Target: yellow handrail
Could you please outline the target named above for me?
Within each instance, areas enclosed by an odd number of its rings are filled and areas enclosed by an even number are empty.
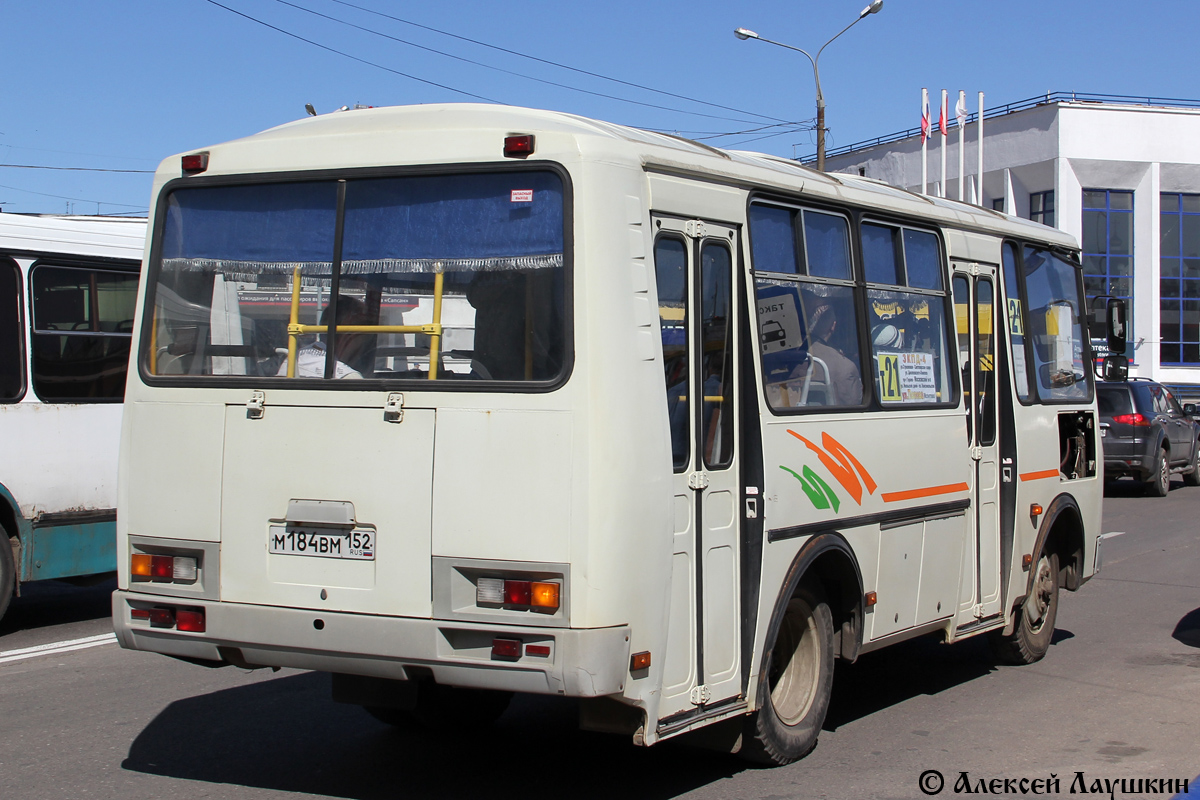
[[[441,319],[444,279],[443,273],[437,272],[434,281],[433,323],[421,325],[335,325],[336,331],[342,333],[423,333],[430,335],[430,360],[429,379],[436,379],[440,352],[440,340],[443,334]],[[287,328],[288,339],[287,378],[295,377],[298,337],[305,334],[326,334],[331,329],[329,325],[311,325],[299,323],[300,284],[299,267],[294,270],[289,322]]]
[[[286,377],[291,378],[295,377],[295,373],[297,353],[297,339],[298,333],[292,331],[298,324],[300,296],[301,292],[300,279],[300,268],[298,264],[293,270],[293,280],[288,329],[288,352]]]

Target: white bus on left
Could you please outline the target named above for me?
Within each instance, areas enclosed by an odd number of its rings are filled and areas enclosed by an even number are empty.
[[[123,396],[146,222],[145,218],[35,215],[0,213],[0,588],[0,617],[24,581],[70,578],[110,573],[116,569],[115,546],[117,455]]]

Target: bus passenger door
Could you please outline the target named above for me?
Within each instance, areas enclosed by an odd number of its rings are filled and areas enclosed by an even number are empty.
[[[996,292],[996,272],[994,268],[973,265],[970,272],[955,272],[953,283],[963,390],[967,400],[967,426],[971,461],[972,509],[967,513],[973,533],[964,552],[963,584],[960,591],[959,622],[989,618],[1000,613],[1000,485],[996,367],[996,318],[994,313]]]
[[[675,515],[668,641],[659,716],[666,724],[740,694],[739,544],[737,426],[734,402],[737,362],[733,292],[737,233],[734,227],[700,221],[655,217],[655,261],[674,472]]]

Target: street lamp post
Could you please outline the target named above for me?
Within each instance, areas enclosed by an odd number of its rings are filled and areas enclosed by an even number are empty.
[[[860,20],[871,14],[878,13],[882,8],[883,0],[873,0],[870,4],[860,12],[857,18],[821,46],[814,58],[808,52],[800,48],[763,38],[753,31],[743,28],[738,28],[733,32],[740,40],[754,39],[802,53],[809,59],[813,67],[816,87],[817,115],[817,170],[825,172],[825,104],[820,82],[818,64],[820,56],[825,48]]]

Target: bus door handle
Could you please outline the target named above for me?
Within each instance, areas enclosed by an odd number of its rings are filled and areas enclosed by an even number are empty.
[[[747,497],[745,500],[745,519],[758,519],[758,498],[754,497]]]

